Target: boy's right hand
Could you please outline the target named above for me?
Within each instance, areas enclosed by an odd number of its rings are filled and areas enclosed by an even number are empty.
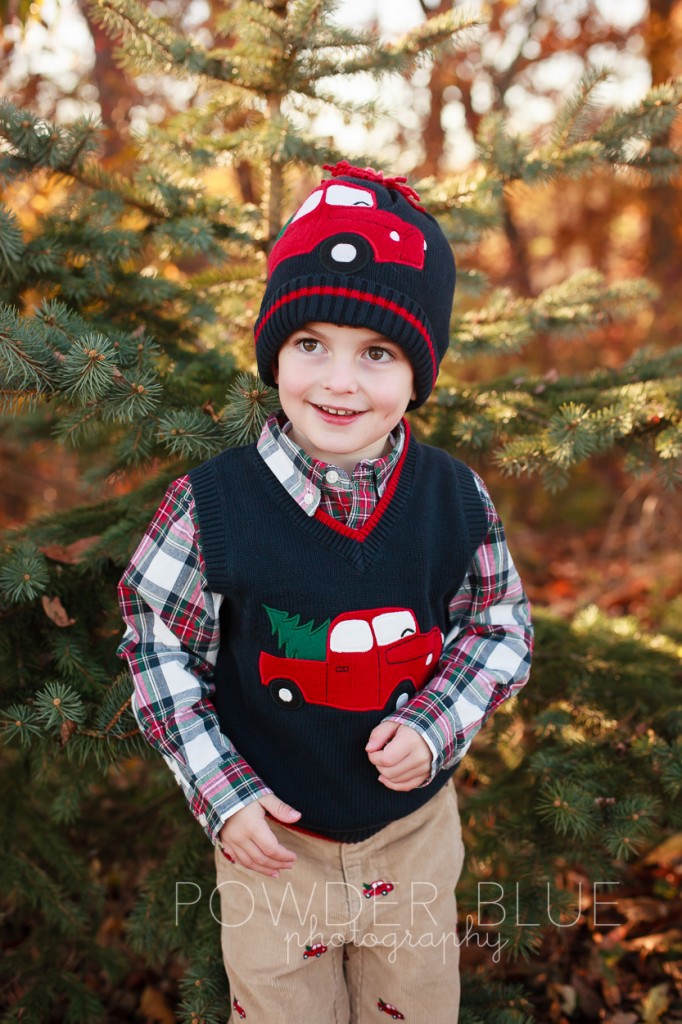
[[[242,866],[271,877],[277,877],[280,870],[293,867],[297,856],[281,844],[267,823],[265,812],[285,824],[292,824],[300,818],[300,813],[285,803],[273,794],[267,794],[261,799],[254,801],[238,811],[225,822],[219,834],[219,841],[224,851],[236,862]]]

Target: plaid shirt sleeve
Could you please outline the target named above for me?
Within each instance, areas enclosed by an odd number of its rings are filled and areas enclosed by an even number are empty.
[[[132,707],[141,731],[150,744],[161,753],[185,795],[191,810],[214,844],[224,821],[244,806],[271,791],[240,756],[220,729],[213,701],[215,687],[211,679],[219,645],[219,613],[221,596],[205,589],[201,551],[189,478],[185,476],[172,483],[119,583],[119,603],[127,628],[117,654],[128,662],[134,684]]]
[[[462,759],[477,732],[500,704],[518,693],[528,680],[533,646],[530,606],[507,546],[503,526],[483,482],[476,476],[477,484],[488,513],[489,532],[475,554],[464,582],[449,604],[449,630],[436,674],[410,702],[387,718],[415,728],[428,744],[433,756],[431,774],[424,784],[428,784],[440,770],[453,767]]]

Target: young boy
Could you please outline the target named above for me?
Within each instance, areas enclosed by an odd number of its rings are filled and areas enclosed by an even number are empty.
[[[486,718],[527,681],[532,644],[528,602],[506,545],[501,524],[481,479],[451,455],[414,441],[403,415],[428,399],[447,345],[456,270],[450,245],[404,181],[342,163],[311,193],[282,232],[269,257],[269,278],[255,331],[258,369],[265,382],[278,387],[282,412],[269,418],[257,444],[228,450],[172,484],[119,585],[127,631],[121,649],[135,680],[133,707],[142,732],[166,759],[216,849],[224,958],[233,1000],[233,1020],[360,1024],[385,1017],[429,1024],[454,1024],[460,1004],[454,891],[464,858],[452,773]]]

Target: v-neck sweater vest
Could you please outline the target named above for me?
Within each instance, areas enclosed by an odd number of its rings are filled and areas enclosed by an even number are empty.
[[[299,827],[342,842],[359,842],[426,803],[447,781],[453,771],[440,771],[431,783],[406,793],[389,790],[381,782],[364,749],[372,728],[426,684],[437,668],[443,637],[449,630],[448,605],[463,581],[474,554],[488,532],[487,515],[471,469],[448,454],[408,437],[401,457],[372,516],[361,529],[352,530],[319,509],[310,517],[291,497],[259,455],[255,445],[230,449],[189,473],[197,511],[207,587],[223,595],[220,614],[220,646],[214,674],[215,705],[221,729],[252,768],[279,797],[302,812]]]

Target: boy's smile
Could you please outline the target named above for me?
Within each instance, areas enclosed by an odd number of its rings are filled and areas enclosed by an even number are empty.
[[[387,436],[397,425],[414,395],[414,377],[411,364],[401,347],[369,328],[339,326],[327,323],[311,323],[291,334],[281,347],[274,374],[283,411],[292,423],[290,437],[311,456],[323,462],[330,462],[351,473],[359,461],[379,457],[387,453]]]

